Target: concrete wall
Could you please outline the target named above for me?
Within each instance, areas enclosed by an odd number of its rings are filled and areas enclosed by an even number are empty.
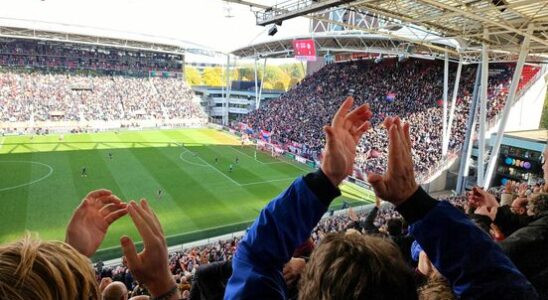
[[[325,63],[324,58],[319,56],[316,61],[311,61],[307,62],[307,66],[306,75],[309,76],[313,74],[325,66]]]
[[[548,78],[548,68],[543,67],[540,72],[544,72],[537,81],[533,83],[527,91],[512,108],[504,131],[514,131],[538,129],[542,115],[543,105],[546,98]]]

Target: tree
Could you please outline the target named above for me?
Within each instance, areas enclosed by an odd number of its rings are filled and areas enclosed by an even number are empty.
[[[291,64],[285,64],[280,66],[281,69],[292,78],[294,78],[300,81],[300,80],[304,78],[305,74],[302,63],[293,63]]]
[[[284,91],[286,90],[286,86],[284,86],[283,82],[278,81],[278,82],[275,83],[274,88],[276,90],[284,90]]]
[[[291,80],[290,80],[288,88],[290,89],[296,86],[300,81],[299,79],[295,78],[291,78]]]
[[[186,81],[190,86],[201,85],[202,83],[202,78],[197,69],[193,67],[185,67],[185,77]]]
[[[221,67],[208,67],[204,69],[202,76],[203,85],[215,87],[220,87],[225,85],[225,81],[222,76],[224,72],[223,71]]]

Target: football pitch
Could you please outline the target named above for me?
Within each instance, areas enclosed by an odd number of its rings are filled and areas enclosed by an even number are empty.
[[[313,170],[305,165],[283,159],[276,159],[265,153],[256,151],[254,146],[241,146],[239,139],[226,133],[211,129],[179,129],[175,130],[159,130],[110,132],[87,134],[67,134],[61,139],[59,135],[37,136],[12,136],[0,137],[0,242],[4,243],[21,237],[26,231],[37,232],[42,239],[63,240],[66,226],[73,211],[89,191],[101,188],[109,189],[124,201],[146,198],[157,213],[167,237],[170,246],[246,229],[266,203],[286,188],[295,178]],[[119,239],[124,233],[137,241],[141,239],[127,215],[112,225],[95,259],[102,259],[120,256]],[[333,202],[333,208],[341,207],[343,199],[354,206],[374,201],[372,194],[352,184],[342,186],[343,196]],[[86,168],[87,176],[82,176],[82,168]],[[232,163],[233,171],[228,169]]]

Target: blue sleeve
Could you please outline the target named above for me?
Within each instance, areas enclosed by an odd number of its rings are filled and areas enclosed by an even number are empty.
[[[330,202],[339,192],[331,196],[325,202],[314,189],[314,184],[307,181],[303,178],[299,178],[286,190],[271,202],[262,210],[246,235],[239,244],[232,263],[233,273],[228,283],[224,299],[285,299],[287,290],[282,272],[283,266],[291,258],[293,251],[310,237],[311,232],[326,211]]]
[[[468,219],[469,218],[447,202],[439,202],[431,198],[421,188],[405,203],[401,205],[398,209],[402,215],[410,217],[412,221],[410,232],[421,246],[440,273],[448,279],[454,292],[460,299],[537,299],[538,295],[528,280],[524,277],[496,243],[490,237]],[[407,211],[415,203],[423,213]]]

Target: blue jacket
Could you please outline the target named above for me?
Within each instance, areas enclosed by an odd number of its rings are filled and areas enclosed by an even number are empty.
[[[536,299],[536,293],[530,284],[496,245],[478,228],[469,221],[466,216],[446,203],[439,202],[429,197],[421,188],[398,209],[408,220],[412,220],[411,231],[437,268],[453,285],[454,291],[463,298],[472,299],[488,299],[494,293],[501,295],[498,299]],[[229,280],[223,299],[287,299],[287,290],[282,271],[284,265],[290,258],[295,248],[307,239],[333,199],[340,195],[340,191],[332,185],[320,169],[294,181],[290,187],[268,204],[261,212],[239,245],[233,260],[233,274]]]

